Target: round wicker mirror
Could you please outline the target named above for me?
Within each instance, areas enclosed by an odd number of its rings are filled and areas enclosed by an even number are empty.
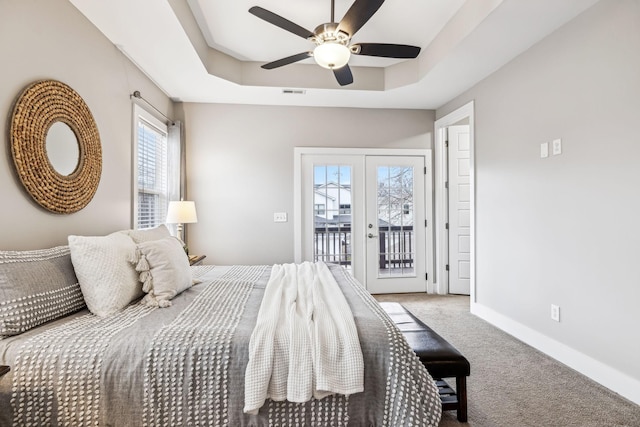
[[[88,107],[80,95],[64,83],[52,80],[37,81],[29,86],[19,95],[13,110],[10,133],[10,142],[13,161],[19,178],[26,190],[37,203],[51,212],[67,214],[79,211],[89,203],[95,194],[100,180],[102,165],[102,154],[99,134],[93,117]],[[47,136],[51,127],[60,121],[71,129],[77,140],[78,150],[68,153],[77,159],[77,167],[68,175],[60,174],[53,165],[47,151]]]

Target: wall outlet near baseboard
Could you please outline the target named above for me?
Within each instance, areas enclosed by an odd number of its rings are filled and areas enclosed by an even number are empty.
[[[551,305],[551,319],[557,322],[560,322],[560,308],[558,305],[552,304]]]

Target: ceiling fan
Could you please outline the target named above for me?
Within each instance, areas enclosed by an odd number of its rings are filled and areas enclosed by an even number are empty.
[[[269,70],[297,62],[312,57],[318,65],[332,70],[339,84],[343,86],[353,83],[353,76],[348,64],[351,54],[380,57],[409,59],[416,58],[420,52],[420,47],[406,45],[379,43],[362,43],[350,44],[352,38],[383,4],[385,0],[355,0],[340,22],[336,23],[334,18],[335,6],[335,0],[331,0],[331,22],[321,24],[312,32],[276,14],[258,6],[251,7],[248,12],[276,26],[315,43],[316,47],[311,51],[300,53],[265,64],[260,67]]]

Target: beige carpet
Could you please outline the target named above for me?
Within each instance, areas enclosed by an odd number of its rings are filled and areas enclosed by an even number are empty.
[[[468,424],[460,423],[455,419],[455,411],[444,412],[440,427],[469,425],[476,427],[510,426],[563,427],[604,427],[615,426],[640,427],[640,407],[562,364],[536,350],[469,313],[469,296],[435,296],[422,294],[375,295],[379,301],[396,301],[402,304],[462,352],[471,364],[471,375],[468,379]],[[448,381],[452,386],[456,381]]]

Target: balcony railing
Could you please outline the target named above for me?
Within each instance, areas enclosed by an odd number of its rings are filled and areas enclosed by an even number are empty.
[[[316,261],[323,261],[326,263],[338,264],[347,266],[351,266],[351,228],[349,223],[348,225],[339,227],[316,227],[314,234],[314,244]]]
[[[379,269],[413,268],[414,241],[413,226],[385,226],[378,228],[379,254]],[[316,260],[347,266],[351,266],[351,230],[350,223],[340,227],[316,227],[314,234],[314,243]]]

